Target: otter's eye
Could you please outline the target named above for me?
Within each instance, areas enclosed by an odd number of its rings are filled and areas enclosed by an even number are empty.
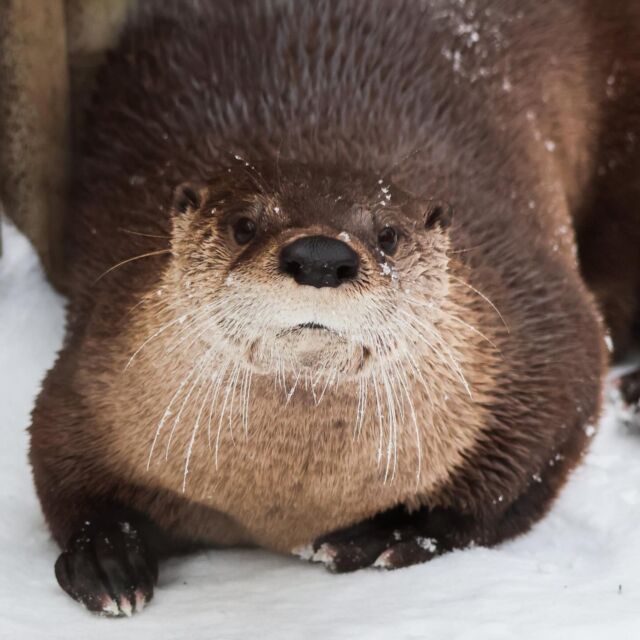
[[[249,218],[243,217],[236,221],[233,228],[235,241],[240,245],[248,244],[255,236],[257,231],[256,223]]]
[[[383,252],[388,255],[392,255],[396,250],[398,242],[398,233],[396,229],[390,226],[385,226],[380,232],[378,236],[378,245]]]

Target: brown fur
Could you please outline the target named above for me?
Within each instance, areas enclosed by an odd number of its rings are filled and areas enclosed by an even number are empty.
[[[0,202],[3,210],[34,244],[49,276],[57,286],[64,288],[64,263],[61,246],[68,191],[69,157],[74,139],[80,130],[82,112],[92,91],[94,72],[107,48],[113,45],[128,10],[135,0],[8,0],[0,5]]]
[[[131,508],[177,539],[206,544],[255,544],[282,551],[397,506],[432,513],[448,549],[478,542],[490,545],[526,530],[546,509],[585,449],[588,427],[597,419],[606,360],[603,324],[580,271],[597,293],[619,281],[621,298],[599,298],[620,350],[629,344],[640,269],[636,251],[607,216],[638,222],[630,173],[638,167],[638,149],[621,144],[627,131],[638,132],[638,46],[632,38],[634,3],[574,2],[532,3],[479,2],[470,15],[446,0],[423,4],[383,1],[295,5],[224,2],[141,13],[102,72],[99,93],[88,115],[86,141],[78,158],[68,242],[71,298],[68,338],[34,411],[31,457],[37,489],[52,532],[61,545],[106,503]],[[277,271],[279,248],[302,235],[345,237],[362,261],[357,282],[332,290],[301,287]],[[397,449],[389,448],[390,410],[385,408],[382,432],[370,397],[361,421],[357,417],[358,380],[377,366],[391,367],[396,358],[406,377],[396,377]],[[242,410],[243,381],[215,395],[211,377],[228,361],[231,381],[239,361],[254,367],[249,419]],[[385,223],[403,229],[398,253],[388,260],[375,251],[376,232]],[[258,220],[259,236],[245,248],[235,245],[230,227],[240,214]],[[319,321],[339,324],[341,334],[277,333],[289,322]],[[191,182],[201,201],[179,212],[171,193],[180,183]],[[444,200],[455,211],[452,227],[425,223]],[[317,405],[311,382],[324,368],[337,370]],[[620,155],[623,173],[598,171],[600,164]],[[281,372],[268,354],[272,345],[290,359]],[[201,378],[197,364],[209,348],[216,354]],[[611,95],[610,72],[615,67],[620,89]],[[573,221],[583,241],[578,265]],[[626,264],[600,256],[605,253],[634,258]],[[381,327],[381,346],[365,330]]]
[[[61,213],[65,205],[69,140],[67,109],[68,76],[66,62],[66,42],[64,28],[64,3],[60,0],[44,3],[34,3],[27,0],[9,0],[0,6],[0,205],[33,241],[48,270],[60,277]]]

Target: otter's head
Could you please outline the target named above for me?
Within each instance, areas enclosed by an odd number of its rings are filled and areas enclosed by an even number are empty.
[[[281,163],[272,168],[238,161],[237,165],[222,169],[203,184],[185,184],[176,189],[172,243],[172,274],[179,284],[182,306],[187,309],[202,340],[256,372],[324,377],[354,378],[414,357],[430,338],[429,328],[447,293],[447,257],[450,210],[443,202],[420,200],[375,175],[360,175],[293,163]]]

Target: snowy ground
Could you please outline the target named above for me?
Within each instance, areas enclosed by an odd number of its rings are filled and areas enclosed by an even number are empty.
[[[203,553],[164,564],[154,602],[140,617],[112,621],[92,617],[61,592],[54,580],[53,565],[57,551],[49,538],[33,489],[26,457],[29,414],[41,380],[62,340],[63,302],[46,284],[33,254],[22,237],[4,225],[5,254],[0,261],[0,499],[0,639],[99,640],[110,638],[163,639],[320,639],[510,639],[640,639],[640,485],[640,434],[629,430],[611,402],[586,462],[575,474],[550,515],[529,534],[494,550],[476,549],[450,554],[425,565],[392,573],[370,570],[347,576],[332,576],[319,567],[257,551],[232,551]]]

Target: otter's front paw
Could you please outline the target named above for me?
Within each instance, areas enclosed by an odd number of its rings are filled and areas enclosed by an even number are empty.
[[[59,584],[69,595],[89,610],[107,616],[129,616],[142,610],[152,597],[154,585],[157,579],[157,562],[150,554],[136,530],[127,521],[105,526],[87,522],[78,534],[74,536],[56,562],[55,573]]]
[[[308,548],[296,551],[297,555],[309,560],[322,563],[331,571],[335,573],[351,572],[368,567],[387,569],[395,569],[426,562],[430,560],[439,553],[438,543],[435,539],[421,535],[415,527],[401,526],[397,528],[378,526],[374,520],[351,528],[329,534],[318,539]]]

